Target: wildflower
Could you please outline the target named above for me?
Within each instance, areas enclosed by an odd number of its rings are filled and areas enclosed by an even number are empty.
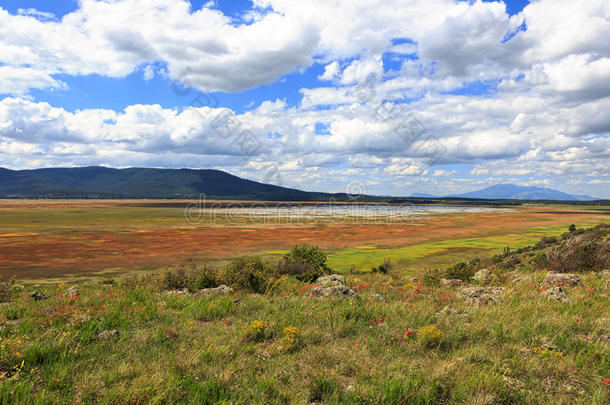
[[[412,330],[407,329],[404,333],[403,338],[406,339],[407,339],[412,336],[413,332]]]
[[[225,325],[229,324],[228,323],[226,320],[222,323]]]
[[[312,304],[312,309],[314,309],[318,306],[314,304],[313,306]]]
[[[610,387],[610,378],[605,378],[604,380],[604,384],[609,387]]]
[[[578,322],[578,326],[580,326],[583,320],[583,319],[584,318],[580,317]]]
[[[355,343],[355,347],[358,348],[359,347],[359,343]]]

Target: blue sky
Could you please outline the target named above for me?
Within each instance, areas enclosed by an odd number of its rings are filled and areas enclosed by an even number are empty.
[[[578,8],[563,0],[561,5],[545,0],[529,5],[529,1],[420,1],[410,5],[354,1],[346,10],[313,1],[307,8],[277,0],[245,1],[190,1],[190,8],[182,1],[159,0],[157,9],[144,7],[136,0],[110,2],[59,0],[0,0],[7,32],[0,44],[8,50],[0,59],[0,100],[5,113],[0,110],[0,166],[16,168],[92,164],[115,166],[213,167],[258,180],[279,171],[282,184],[311,190],[342,191],[354,182],[364,184],[370,193],[402,195],[418,192],[444,194],[468,191],[501,182],[553,187],[570,192],[608,197],[608,124],[596,114],[608,100],[608,89],[592,86],[586,77],[576,83],[567,81],[575,69],[603,80],[608,50],[596,41],[609,27],[586,22],[608,11],[605,5]],[[227,109],[239,119],[239,129],[259,139],[260,148],[244,157],[235,140],[220,139],[214,132],[214,118]],[[379,115],[380,106],[391,106],[400,113],[389,118]],[[571,45],[572,31],[585,30],[582,43]],[[181,83],[193,84],[186,95],[174,90]],[[192,103],[198,94],[204,94],[213,104]],[[569,103],[569,97],[581,100],[580,106]],[[424,129],[415,139],[412,127]],[[159,30],[148,29],[156,19]],[[553,121],[553,110],[563,118]],[[560,6],[567,12],[553,15]]]

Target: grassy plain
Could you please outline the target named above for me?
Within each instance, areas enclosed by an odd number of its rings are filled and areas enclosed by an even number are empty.
[[[213,262],[248,254],[262,254],[271,258],[278,257],[295,244],[306,243],[319,245],[330,253],[329,264],[339,271],[346,271],[353,266],[358,270],[367,270],[388,256],[407,270],[448,264],[467,256],[502,250],[506,246],[524,246],[544,235],[558,234],[570,224],[584,226],[610,220],[610,209],[605,207],[549,206],[543,205],[513,207],[507,212],[461,213],[432,215],[389,224],[348,221],[337,223],[322,219],[300,223],[262,223],[248,218],[224,214],[215,215],[214,221],[204,218],[200,222],[186,220],[184,208],[189,202],[129,201],[92,201],[2,200],[0,207],[0,275],[15,275],[23,280],[67,280],[72,278],[91,279],[151,271],[181,262]]]

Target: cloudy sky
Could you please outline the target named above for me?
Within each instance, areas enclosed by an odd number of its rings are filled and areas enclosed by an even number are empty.
[[[475,190],[498,182],[550,187],[578,194],[610,198],[610,4],[607,0],[471,1],[441,0],[60,0],[0,0],[0,166],[15,169],[84,165],[211,168],[221,169],[247,178],[311,190],[343,192],[363,187],[368,194],[409,195],[418,191],[437,195]]]

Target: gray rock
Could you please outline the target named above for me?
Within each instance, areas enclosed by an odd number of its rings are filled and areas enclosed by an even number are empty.
[[[482,269],[478,271],[472,276],[472,279],[484,285],[484,284],[488,284],[491,280],[491,272],[487,269]]]
[[[350,288],[344,285],[340,284],[335,285],[319,286],[313,288],[310,292],[312,297],[323,298],[329,298],[334,297],[341,298],[345,298],[349,299],[358,298],[358,296],[356,292]]]
[[[505,289],[502,287],[468,287],[463,289],[457,294],[460,298],[464,299],[468,302],[482,306],[499,302],[499,298],[504,294]]]
[[[197,297],[201,297],[213,295],[224,295],[233,293],[234,291],[233,289],[225,285],[220,285],[220,286],[213,288],[208,288],[202,289],[195,293],[194,296]]]
[[[514,274],[512,277],[511,282],[514,283],[530,282],[532,281],[532,277],[528,275],[518,274]]]
[[[544,292],[543,295],[552,300],[558,301],[562,303],[568,303],[570,302],[570,298],[565,294],[564,290],[560,287],[554,287]]]
[[[337,274],[331,274],[331,275],[319,277],[315,283],[323,286],[326,285],[337,285],[341,284],[341,285],[345,284],[346,278],[345,280],[345,276]]]
[[[31,298],[35,301],[39,301],[42,300],[47,299],[50,297],[37,291],[34,292],[30,293],[29,296]]]
[[[543,281],[543,284],[554,286],[559,286],[561,287],[566,286],[570,286],[572,287],[582,285],[580,279],[577,275],[569,273],[562,273],[548,272]]]
[[[386,298],[382,295],[378,293],[374,293],[376,294],[372,294],[370,297],[371,300],[381,302],[386,302]]]
[[[463,281],[459,279],[445,279],[441,278],[439,282],[440,286],[457,287],[462,285],[463,283]]]
[[[165,294],[171,296],[182,296],[189,295],[188,289],[184,288],[185,289],[179,289],[167,291]]]
[[[120,332],[117,330],[106,330],[99,333],[98,332],[97,338],[101,340],[117,339],[120,335]]]
[[[69,296],[77,296],[79,295],[79,291],[77,287],[75,286],[73,286],[69,288],[64,292],[64,295]]]

